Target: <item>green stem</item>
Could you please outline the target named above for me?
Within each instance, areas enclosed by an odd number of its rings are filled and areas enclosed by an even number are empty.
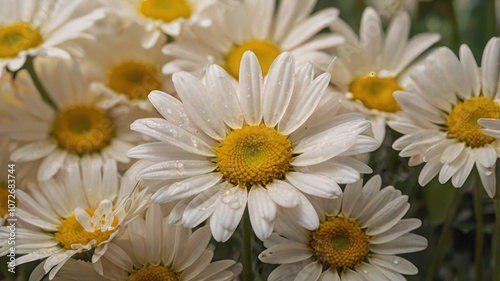
[[[242,273],[243,281],[253,281],[252,270],[252,229],[250,220],[248,212],[248,209],[246,209],[244,215],[243,214],[242,226],[243,250],[242,248],[243,254],[242,252],[243,258],[243,271]]]
[[[44,101],[51,107],[56,111],[57,111],[57,106],[49,96],[47,92],[40,81],[39,78],[36,73],[33,62],[35,58],[31,56],[27,56],[26,61],[23,67],[23,68],[27,70],[33,82],[41,96]]]
[[[481,180],[479,174],[476,169],[475,193],[474,196],[474,204],[476,224],[475,251],[475,280],[482,280],[483,251],[484,241],[484,228],[482,200],[483,196],[483,188]]]
[[[462,196],[460,196],[460,188],[454,189],[452,203],[450,209],[442,227],[441,234],[432,259],[429,271],[427,272],[426,281],[433,281],[435,276],[444,257],[445,253],[445,249],[447,244],[450,240],[450,235],[453,225],[455,219],[462,201]]]
[[[493,280],[500,280],[500,194],[498,194],[498,189],[497,192],[497,196],[493,199],[495,211],[495,223],[493,235],[493,265],[492,267],[494,271],[493,274]]]
[[[497,23],[495,5],[495,0],[487,0],[485,6],[486,10],[487,24],[487,32],[488,38],[492,37],[497,36],[497,32],[496,31],[497,27]]]

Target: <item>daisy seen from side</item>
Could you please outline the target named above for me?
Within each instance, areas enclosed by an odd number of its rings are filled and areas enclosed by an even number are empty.
[[[172,60],[163,67],[164,74],[170,74],[180,71],[188,71],[200,77],[208,65],[217,64],[221,66],[237,80],[239,73],[241,58],[246,51],[252,51],[258,58],[262,71],[266,75],[272,62],[281,52],[289,52],[294,56],[297,67],[308,61],[314,62],[330,58],[324,51],[343,42],[343,38],[337,34],[327,33],[319,33],[337,18],[338,10],[334,8],[327,8],[311,14],[317,0],[280,1],[277,8],[275,1],[261,0],[249,0],[239,1],[231,0],[221,8],[210,10],[212,21],[210,26],[195,26],[187,30],[173,42],[165,46],[163,52]]]
[[[194,197],[173,210],[171,216],[182,218],[181,222],[187,227],[194,227],[210,217],[210,225],[214,238],[218,241],[226,241],[232,234],[240,221],[247,204],[253,229],[258,238],[265,239],[271,234],[278,206],[292,209],[299,223],[310,230],[318,225],[318,219],[304,193],[330,198],[339,197],[341,190],[338,184],[358,180],[361,172],[372,172],[366,165],[349,156],[374,150],[376,146],[376,140],[360,134],[371,126],[360,114],[340,115],[330,120],[318,120],[318,106],[330,80],[329,73],[324,73],[313,79],[312,64],[305,64],[296,75],[293,56],[287,52],[277,57],[264,80],[256,55],[247,51],[242,60],[239,85],[235,86],[234,80],[219,65],[211,65],[207,70],[203,83],[191,74],[184,72],[174,74],[173,81],[181,102],[164,93],[154,92],[149,95],[150,100],[164,118],[149,118],[137,120],[131,125],[132,129],[154,138],[157,142],[142,144],[129,151],[127,156],[157,163],[138,172],[143,180],[163,180],[166,184],[153,195],[153,200],[159,203]]]
[[[268,281],[279,280],[314,281],[350,280],[363,281],[367,280],[390,281],[405,281],[404,275],[415,275],[419,270],[409,261],[396,255],[420,251],[427,247],[427,240],[423,237],[409,232],[421,226],[420,219],[402,219],[409,208],[408,197],[390,185],[381,189],[381,179],[379,175],[372,177],[363,187],[361,182],[346,185],[343,195],[336,199],[317,199],[313,201],[321,221],[318,227],[313,230],[306,230],[296,224],[287,216],[281,217],[276,226],[276,231],[264,244],[267,249],[258,256],[260,260],[267,263],[280,264],[268,277]]]
[[[345,37],[345,43],[336,47],[334,52],[338,59],[336,66],[332,73],[332,84],[344,96],[343,103],[348,110],[362,113],[373,122],[372,130],[374,137],[382,143],[385,136],[386,121],[401,109],[392,96],[394,91],[406,89],[407,83],[405,70],[423,53],[441,37],[437,34],[429,33],[418,34],[410,39],[409,36],[411,21],[407,13],[401,12],[392,19],[385,34],[382,25],[380,17],[371,6],[364,10],[361,21],[359,37],[342,19],[336,19],[330,26],[332,30]],[[328,60],[323,61],[325,69]]]
[[[494,197],[497,187],[495,174],[497,160],[500,156],[500,136],[499,132],[500,108],[500,87],[498,86],[500,73],[500,38],[491,38],[485,47],[479,68],[469,47],[465,45],[460,46],[459,59],[449,48],[443,47],[434,52],[421,67],[414,70],[410,76],[414,83],[410,89],[393,94],[403,109],[400,115],[389,123],[390,127],[404,135],[393,143],[393,148],[402,151],[398,154],[403,157],[410,157],[409,164],[413,166],[425,163],[418,179],[419,183],[424,186],[437,175],[440,183],[444,183],[450,180],[454,187],[462,187],[475,165],[483,186],[489,197]]]
[[[23,66],[28,56],[34,56],[55,57],[67,59],[71,59],[72,48],[68,42],[78,38],[93,38],[86,31],[95,21],[106,16],[102,8],[96,8],[91,10],[89,4],[82,0],[68,2],[53,0],[5,0],[0,3],[0,75],[6,67],[11,71],[16,71]]]
[[[26,191],[17,190],[18,205],[16,215],[18,220],[23,222],[23,226],[16,229],[16,252],[23,255],[15,260],[17,265],[36,260],[44,259],[32,273],[42,275],[49,274],[49,279],[53,279],[57,272],[70,258],[80,253],[89,254],[92,262],[97,270],[101,268],[99,260],[107,249],[107,243],[114,239],[125,225],[140,214],[147,206],[149,197],[135,188],[136,182],[135,178],[125,175],[121,181],[116,169],[116,161],[106,161],[103,166],[97,157],[87,156],[83,158],[81,162],[73,156],[64,169],[55,177],[36,184],[28,184]],[[7,255],[10,246],[6,243],[9,232],[8,227],[1,227],[0,236],[4,242],[0,243],[0,256]]]

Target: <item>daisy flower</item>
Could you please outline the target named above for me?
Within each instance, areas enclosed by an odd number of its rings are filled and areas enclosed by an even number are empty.
[[[332,73],[332,83],[345,97],[343,103],[348,109],[365,114],[373,123],[372,129],[374,137],[382,143],[385,136],[386,120],[401,109],[392,96],[393,92],[397,90],[403,90],[407,86],[404,71],[413,61],[441,37],[437,34],[426,33],[417,35],[409,40],[408,36],[411,22],[407,13],[399,13],[391,22],[384,36],[380,17],[373,8],[367,7],[364,12],[361,19],[360,36],[358,37],[350,27],[339,18],[331,25],[331,29],[346,37],[346,43],[335,48],[338,59]]]
[[[137,120],[131,125],[132,129],[154,138],[159,141],[140,145],[128,152],[128,156],[158,163],[138,172],[143,180],[165,180],[166,184],[153,195],[155,201],[161,203],[195,196],[190,202],[172,210],[174,216],[180,216],[174,212],[182,212],[182,222],[187,227],[194,227],[209,217],[212,234],[217,241],[226,241],[231,236],[238,224],[248,203],[250,218],[255,233],[261,240],[266,238],[272,233],[277,207],[294,208],[297,219],[303,226],[311,229],[317,226],[319,218],[311,213],[312,206],[301,192],[329,198],[336,198],[342,193],[338,183],[358,180],[360,171],[372,172],[367,166],[348,156],[375,150],[376,143],[375,139],[361,135],[371,124],[359,114],[340,115],[333,119],[325,120],[319,119],[318,105],[329,83],[330,75],[326,72],[313,80],[312,64],[305,64],[296,75],[293,56],[289,53],[280,54],[271,67],[264,81],[257,57],[251,52],[246,52],[242,60],[239,86],[218,64],[208,67],[203,83],[191,74],[184,72],[174,73],[173,82],[181,102],[164,93],[153,91],[148,98],[165,119],[151,118]]]
[[[207,9],[214,5],[218,1],[212,0],[113,0],[109,1],[102,1],[103,5],[109,7],[119,16],[140,24],[145,27],[148,32],[140,37],[142,44],[145,48],[149,48],[156,44],[157,40],[161,37],[162,32],[175,37],[181,33],[182,26],[195,24],[206,25],[210,25],[210,19],[204,15]]]
[[[451,179],[453,186],[460,187],[464,184],[474,166],[476,166],[485,190],[490,197],[494,196],[497,185],[495,177],[495,167],[500,154],[500,136],[499,132],[500,106],[500,87],[498,86],[500,73],[500,38],[492,38],[485,47],[482,58],[481,68],[478,67],[469,46],[461,45],[459,60],[452,51],[444,47],[439,49],[430,56],[421,67],[414,70],[410,76],[415,83],[405,91],[396,92],[394,96],[403,109],[397,119],[389,122],[389,126],[404,135],[393,143],[393,148],[402,151],[398,154],[403,157],[410,157],[409,165],[417,165],[426,162],[417,180],[423,186],[437,175],[440,183],[444,183]]]
[[[38,185],[28,184],[27,191],[17,190],[18,207],[16,211],[17,219],[27,226],[16,228],[16,252],[24,255],[16,259],[17,265],[40,259],[45,259],[42,266],[45,273],[52,279],[65,262],[75,255],[81,253],[88,253],[92,258],[92,262],[98,264],[99,259],[107,249],[107,243],[116,237],[123,226],[136,217],[143,211],[148,203],[146,196],[134,189],[136,182],[135,178],[125,174],[122,182],[116,171],[116,161],[106,161],[102,167],[99,159],[95,156],[83,156],[81,168],[77,156],[73,156],[64,169],[55,177],[39,183]],[[9,233],[7,227],[1,227],[0,232],[0,256],[7,255],[10,246],[6,243]]]
[[[141,25],[135,24],[131,24],[124,27],[114,26],[114,22],[109,22],[100,34],[96,35],[97,42],[87,43],[82,43],[82,48],[86,54],[85,61],[87,72],[93,82],[92,89],[97,92],[105,93],[112,104],[120,102],[131,103],[138,106],[142,109],[152,111],[153,108],[147,99],[147,95],[153,90],[171,91],[171,77],[162,74],[160,70],[162,66],[166,63],[166,57],[160,52],[167,39],[163,36],[158,40],[156,44],[149,49],[144,49],[137,40],[144,34],[145,30]]]
[[[211,239],[209,226],[202,227],[193,232],[188,228],[168,223],[168,218],[163,216],[159,205],[153,204],[149,207],[144,219],[140,217],[131,222],[127,228],[127,235],[129,239],[116,241],[109,244],[109,249],[103,257],[104,275],[114,280],[167,280],[172,281],[233,280],[241,270],[241,265],[232,260],[222,260],[211,262],[214,253],[213,248],[208,245]]]
[[[311,14],[317,0],[281,1],[276,9],[276,1],[260,0],[246,0],[242,2],[236,1],[230,1],[231,5],[223,9],[215,9],[213,15],[213,22],[209,27],[197,26],[185,31],[173,43],[165,45],[163,52],[173,60],[164,66],[163,72],[167,74],[179,71],[185,71],[202,74],[209,64],[218,64],[227,70],[234,78],[238,79],[241,57],[247,51],[251,51],[258,57],[264,76],[268,73],[270,65],[279,54],[286,51],[291,53],[295,58],[297,66],[309,61],[318,61],[322,58],[328,58],[328,54],[321,52],[343,42],[343,38],[339,35],[328,33],[318,33],[325,28],[338,16],[338,10],[334,8],[326,8],[312,15]]]
[[[6,65],[10,71],[16,71],[24,65],[27,56],[39,56],[54,57],[70,59],[68,41],[78,38],[92,38],[90,34],[84,32],[97,20],[104,17],[103,9],[95,9],[91,11],[86,8],[89,4],[82,0],[70,1],[44,0],[5,0],[0,2],[0,76]]]
[[[26,71],[21,71],[16,77],[16,95],[20,102],[18,106],[2,106],[0,119],[4,118],[8,121],[0,123],[0,134],[9,136],[14,141],[19,143],[18,148],[12,152],[10,159],[15,162],[21,163],[41,160],[36,172],[38,180],[45,180],[56,174],[59,169],[65,165],[67,158],[71,155],[75,155],[80,158],[86,155],[93,155],[103,158],[113,159],[119,162],[127,163],[131,160],[125,156],[126,152],[141,139],[139,134],[132,132],[129,128],[130,122],[138,117],[128,107],[117,105],[106,106],[102,104],[104,98],[96,93],[89,91],[89,85],[83,78],[76,64],[68,64],[60,60],[45,60],[36,65],[41,81],[57,108],[57,111],[50,107],[43,100]]]
[[[413,275],[418,273],[418,269],[409,261],[396,255],[420,251],[427,247],[427,240],[423,237],[409,232],[421,226],[421,221],[417,219],[402,219],[410,207],[407,196],[390,186],[381,189],[381,176],[374,176],[362,187],[361,181],[357,183],[347,185],[341,198],[333,199],[323,199],[315,201],[321,224],[311,232],[300,227],[289,217],[283,217],[277,224],[275,233],[263,243],[267,249],[259,255],[259,259],[265,263],[280,264],[268,277],[268,281],[279,280],[313,281],[318,280],[372,280],[383,281],[406,280],[403,275]]]

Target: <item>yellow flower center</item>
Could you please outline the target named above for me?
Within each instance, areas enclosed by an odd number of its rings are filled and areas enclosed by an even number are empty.
[[[58,116],[53,123],[52,134],[61,148],[81,155],[99,151],[110,143],[114,135],[115,128],[112,120],[108,117],[104,111],[92,106],[81,105],[70,108],[60,112]]]
[[[19,52],[23,51],[39,46],[43,40],[41,34],[28,23],[20,22],[19,23],[9,24],[11,25],[0,26],[0,58],[13,58],[17,56]]]
[[[353,96],[353,98],[362,102],[364,106],[368,108],[386,112],[396,112],[400,110],[400,106],[394,98],[393,93],[398,90],[403,90],[395,78],[380,78],[376,73],[370,73],[368,76],[360,77],[353,80],[349,85],[349,89]]]
[[[136,272],[130,275],[127,281],[179,281],[177,274],[166,267],[159,265],[151,265],[142,268]]]
[[[291,167],[290,162],[292,155],[292,147],[290,141],[283,135],[272,128],[262,125],[256,126],[248,126],[232,131],[225,139],[220,142],[220,147],[214,148],[219,172],[222,173],[224,179],[234,185],[249,188],[256,185],[264,186],[276,179],[283,179],[286,173]]]
[[[9,200],[8,196],[10,193],[8,192],[7,183],[3,181],[0,181],[0,218],[3,218],[8,212],[8,204]],[[16,200],[11,200],[14,201]]]
[[[146,64],[134,61],[127,61],[114,66],[109,72],[108,77],[107,86],[119,93],[125,94],[130,100],[139,100],[146,99],[149,93],[153,90],[157,90],[161,88],[160,80],[157,68],[155,65]]]
[[[477,122],[478,119],[483,118],[489,118],[500,119],[500,105],[490,98],[482,97],[475,97],[457,104],[448,115],[446,124],[448,128],[448,135],[453,138],[466,143],[466,145],[473,148],[477,148],[493,142],[495,138],[486,135],[481,132],[482,127]]]
[[[367,257],[370,245],[369,238],[358,225],[354,219],[341,217],[331,217],[319,225],[318,229],[311,233],[310,240],[310,245],[316,258],[326,267],[345,268],[353,268]]]
[[[238,79],[239,75],[240,64],[243,54],[247,51],[251,51],[255,54],[258,59],[264,76],[267,74],[272,63],[275,59],[281,52],[279,48],[273,43],[268,41],[263,41],[255,39],[252,39],[248,41],[236,46],[228,53],[225,68],[232,76]]]
[[[70,250],[72,244],[76,244],[87,245],[90,241],[95,240],[97,245],[109,239],[109,237],[117,230],[102,231],[97,229],[93,232],[87,232],[81,225],[77,220],[74,213],[67,218],[61,220],[61,224],[58,228],[58,231],[54,235],[55,239],[63,245],[65,250]],[[114,227],[119,223],[115,216],[112,225]],[[91,217],[95,210],[85,210]]]
[[[145,17],[164,21],[165,22],[171,22],[177,19],[182,18],[190,18],[192,11],[190,5],[183,0],[143,0],[139,8],[140,13]]]

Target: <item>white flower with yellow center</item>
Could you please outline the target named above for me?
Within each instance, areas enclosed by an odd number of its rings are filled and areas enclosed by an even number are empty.
[[[259,0],[247,0],[243,1],[231,1],[219,9],[214,9],[213,22],[209,27],[197,26],[183,33],[172,43],[165,46],[163,52],[173,60],[164,66],[163,72],[167,74],[182,71],[192,72],[198,75],[203,73],[207,65],[215,63],[221,66],[237,80],[239,75],[241,58],[246,51],[252,51],[257,57],[265,77],[272,62],[282,52],[289,52],[295,57],[297,67],[308,61],[315,62],[330,57],[322,51],[333,47],[343,42],[343,38],[339,35],[328,33],[319,33],[322,29],[327,28],[330,23],[337,18],[338,10],[334,8],[326,8],[312,15],[310,15],[317,1],[313,0],[289,1],[284,0],[279,2],[279,8],[275,7],[277,1]]]
[[[352,280],[360,281],[367,280],[387,281],[404,280],[403,274],[413,275],[418,273],[418,269],[409,261],[395,255],[420,251],[427,247],[427,240],[423,237],[409,232],[421,226],[420,219],[402,219],[410,207],[407,196],[390,186],[381,189],[381,179],[378,175],[371,178],[363,187],[361,182],[347,185],[341,198],[314,200],[321,221],[318,227],[311,231],[303,229],[288,216],[280,217],[276,226],[276,231],[264,244],[267,249],[259,255],[259,259],[265,263],[280,264],[268,277],[268,281],[281,280],[309,281]]]
[[[179,35],[183,26],[195,24],[210,25],[210,19],[204,15],[207,9],[214,5],[218,1],[212,0],[113,0],[102,1],[103,5],[107,6],[119,16],[133,21],[140,24],[146,28],[148,32],[140,37],[138,39],[145,48],[149,48],[156,44],[157,40],[161,37],[162,32],[175,37]]]
[[[56,57],[68,59],[70,58],[68,41],[78,38],[90,38],[90,34],[84,33],[94,22],[105,15],[102,9],[95,9],[82,14],[82,11],[87,11],[87,4],[84,0],[68,1],[46,0],[3,0],[0,4],[0,76],[6,65],[10,71],[15,71],[23,66],[27,56],[37,56]]]
[[[453,186],[461,188],[475,165],[487,194],[493,198],[497,185],[495,175],[495,167],[500,154],[500,136],[499,132],[500,106],[500,87],[498,86],[500,73],[500,38],[492,38],[484,49],[481,68],[479,69],[469,47],[465,45],[460,46],[460,60],[447,48],[441,48],[431,55],[420,68],[414,70],[410,76],[414,84],[403,92],[396,92],[394,96],[403,109],[399,117],[388,123],[390,127],[405,135],[394,142],[393,148],[401,151],[399,155],[403,157],[410,157],[409,165],[417,165],[426,162],[417,180],[423,186],[438,174],[440,183],[444,183],[451,179]]]
[[[96,93],[89,91],[89,85],[84,79],[74,63],[70,65],[58,60],[48,60],[36,65],[37,71],[46,90],[57,107],[57,111],[50,107],[43,100],[27,73],[23,70],[16,77],[16,95],[20,102],[19,106],[3,106],[0,115],[8,121],[0,123],[0,134],[9,136],[12,140],[19,143],[18,148],[12,152],[10,159],[18,163],[31,162],[40,160],[36,167],[37,180],[45,180],[56,174],[60,168],[64,166],[68,157],[73,154],[80,158],[86,155],[95,155],[102,159],[113,159],[119,162],[127,163],[131,160],[125,156],[126,152],[141,139],[140,135],[133,132],[129,129],[129,124],[138,117],[128,107],[116,105],[108,106],[101,104],[104,98]]]
[[[105,30],[96,36],[98,42],[92,42],[87,44],[83,43],[83,49],[86,55],[85,60],[88,75],[93,82],[92,89],[97,92],[105,93],[112,103],[122,102],[135,104],[144,110],[150,111],[154,110],[146,96],[153,90],[169,91],[171,88],[171,77],[165,75],[161,73],[161,68],[166,62],[166,57],[161,53],[161,49],[167,40],[164,36],[153,46],[149,49],[144,49],[137,39],[143,35],[145,31],[141,25],[135,24],[131,24],[124,27],[120,27],[114,26],[114,23],[110,22]]]
[[[155,193],[154,200],[161,203],[190,197],[173,209],[171,216],[181,218],[185,227],[194,227],[210,217],[210,224],[214,238],[218,241],[226,241],[236,229],[248,202],[250,218],[256,236],[263,240],[271,234],[278,205],[292,210],[302,226],[312,229],[318,225],[318,219],[302,192],[322,197],[334,198],[342,194],[338,184],[359,180],[359,172],[372,172],[367,166],[349,156],[374,150],[377,144],[374,139],[360,135],[371,125],[360,114],[340,115],[332,119],[320,118],[334,109],[318,106],[330,79],[329,74],[325,73],[313,80],[312,64],[305,64],[296,75],[293,56],[287,52],[280,55],[271,66],[265,81],[256,56],[247,51],[242,59],[239,86],[218,64],[208,67],[203,83],[189,73],[181,72],[174,74],[173,81],[181,102],[164,93],[152,92],[149,97],[153,104],[165,119],[152,118],[137,120],[130,127],[160,141],[140,145],[129,151],[128,156],[158,163],[139,172],[142,179],[167,181],[164,187]]]
[[[100,160],[90,156],[85,156],[80,163],[76,157],[72,157],[63,170],[54,178],[41,182],[37,185],[29,185],[26,192],[19,189],[16,192],[19,205],[16,211],[17,219],[23,222],[25,226],[16,228],[16,253],[24,255],[16,259],[17,265],[40,259],[45,259],[42,266],[46,275],[50,271],[49,278],[52,279],[65,262],[76,254],[81,253],[91,254],[93,263],[99,264],[99,259],[107,249],[107,243],[116,237],[123,226],[136,217],[144,210],[148,203],[148,198],[134,189],[136,182],[135,178],[125,174],[122,180],[116,171],[116,162],[108,161],[101,166]],[[6,255],[10,247],[7,242],[9,231],[7,227],[1,227],[0,232],[0,256]]]
[[[168,217],[164,217],[158,204],[151,204],[144,218],[140,217],[131,222],[127,228],[125,236],[130,238],[109,243],[109,249],[103,257],[104,275],[114,280],[122,280],[139,281],[144,280],[157,281],[193,281],[212,280],[225,281],[233,280],[241,270],[241,265],[232,260],[222,260],[211,262],[213,255],[213,248],[209,247],[211,236],[209,226],[199,228],[193,232],[190,228],[186,228],[181,225],[169,224]]]
[[[408,39],[411,21],[409,16],[405,13],[398,14],[391,22],[384,36],[380,17],[373,8],[367,7],[362,16],[359,38],[349,26],[339,18],[331,25],[331,29],[343,35],[347,39],[345,43],[335,48],[335,53],[338,57],[337,63],[332,73],[332,83],[345,97],[344,104],[351,110],[365,114],[373,123],[372,129],[374,137],[382,143],[385,136],[386,120],[401,109],[392,95],[395,90],[404,90],[407,84],[404,71],[411,63],[440,38],[439,34],[423,33]],[[325,67],[329,60],[324,60]]]

